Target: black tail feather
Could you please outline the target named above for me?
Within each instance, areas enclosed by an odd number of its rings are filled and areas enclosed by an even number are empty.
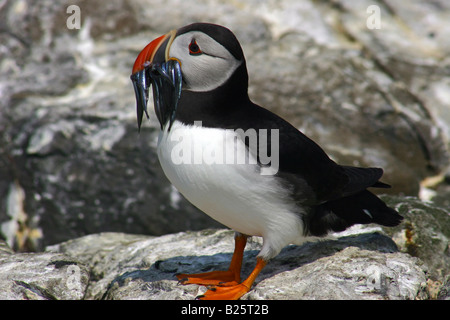
[[[318,206],[305,219],[308,235],[317,236],[322,236],[331,231],[339,232],[355,224],[361,224],[376,223],[385,226],[395,226],[399,224],[403,218],[393,209],[388,207],[384,202],[371,192],[365,190],[356,194],[328,202]]]
[[[348,178],[348,182],[343,191],[342,195],[346,197],[360,192],[365,189],[370,187],[381,188],[390,188],[390,185],[379,181],[383,174],[383,169],[379,168],[366,168],[346,166],[341,166],[345,173]]]
[[[378,181],[373,185],[372,186],[372,187],[377,188],[391,188],[391,185]]]

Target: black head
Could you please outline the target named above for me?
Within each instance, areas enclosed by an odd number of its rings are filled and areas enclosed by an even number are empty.
[[[228,29],[222,26],[208,23],[194,23],[168,33],[154,40],[145,47],[139,55],[133,68],[133,76],[140,75],[150,66],[163,65],[174,59],[180,66],[182,82],[181,104],[185,101],[196,101],[196,106],[202,103],[212,108],[218,106],[217,101],[223,102],[233,96],[235,100],[241,97],[248,100],[248,76],[243,51],[235,35]],[[138,111],[143,108],[138,106]],[[167,84],[167,90],[170,84]]]

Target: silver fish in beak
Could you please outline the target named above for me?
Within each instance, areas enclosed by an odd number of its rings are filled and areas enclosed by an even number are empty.
[[[168,122],[170,129],[175,118],[179,99],[180,99],[182,87],[182,76],[180,64],[177,60],[171,59],[169,61],[161,63],[150,64],[142,70],[131,75],[131,79],[133,84],[136,98],[137,119],[139,131],[141,126],[144,111],[148,119],[147,105],[149,96],[149,89],[152,84],[155,111],[162,130]]]
[[[135,92],[138,129],[140,129],[144,112],[149,119],[147,107],[150,85],[152,89],[155,111],[162,130],[168,124],[170,129],[175,118],[179,99],[180,100],[183,81],[180,62],[177,59],[167,58],[167,52],[161,60],[161,53],[155,60],[155,56],[159,49],[168,48],[175,34],[173,30],[171,32],[154,40],[145,47],[138,56],[133,67],[131,78]]]

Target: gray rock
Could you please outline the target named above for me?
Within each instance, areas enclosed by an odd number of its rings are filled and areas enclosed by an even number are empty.
[[[0,253],[0,300],[78,300],[83,298],[89,281],[89,272],[85,265],[81,264],[76,260],[64,254],[52,253],[19,253],[5,252],[3,249]]]
[[[132,282],[132,278],[138,281],[142,277],[149,279],[149,285],[154,282],[158,285],[160,281],[169,282],[176,292],[169,292],[170,298],[183,297],[186,289],[191,293],[190,298],[196,297],[191,288],[177,285],[177,281],[174,275],[179,268],[188,271],[200,270],[206,266],[210,268],[219,267],[226,268],[231,256],[228,252],[233,250],[233,232],[225,230],[203,230],[205,231],[171,234],[158,237],[136,236],[119,233],[106,233],[91,235],[69,241],[49,248],[53,252],[58,252],[77,257],[91,268],[91,281],[86,294],[86,299],[100,299],[108,295],[110,288],[119,288],[125,284],[135,288],[141,287]],[[145,291],[138,289],[133,293],[126,293],[129,299],[151,299],[155,294],[154,289]],[[162,290],[154,299],[163,298],[166,291]],[[111,299],[126,298],[119,293],[117,297]],[[216,260],[214,255],[218,255],[221,264]],[[147,282],[143,282],[143,288],[147,287]]]
[[[377,225],[355,226],[343,232],[298,246],[289,245],[263,269],[251,291],[241,299],[359,299],[448,299],[449,268],[448,239],[449,210],[411,197],[403,198],[384,196],[384,200],[399,211],[406,219],[396,228],[383,228]],[[231,230],[217,229],[207,229],[200,231],[182,232],[155,237],[111,232],[88,235],[50,246],[42,253],[16,253],[0,240],[0,298],[11,299],[101,299],[190,300],[203,293],[205,288],[195,285],[180,286],[174,274],[203,272],[228,269],[234,246],[234,234]],[[262,245],[262,240],[256,237],[249,239],[245,253],[241,277],[245,278],[254,268],[257,255]]]
[[[282,272],[262,281],[247,295],[247,299],[274,299],[278,300],[285,299],[315,299],[338,300],[380,300],[415,299],[424,296],[426,281],[425,269],[414,259],[407,255],[399,253],[382,254],[378,252],[364,250],[354,247],[349,247],[331,256],[318,259],[286,273]]]
[[[396,252],[395,243],[389,238],[376,232],[332,240],[307,243],[301,246],[288,246],[261,273],[253,290],[242,299],[412,299],[425,297],[426,277],[425,268],[419,260],[403,253]],[[205,230],[200,232],[180,233],[153,238],[142,238],[120,234],[105,234],[88,236],[61,244],[49,249],[69,255],[78,256],[90,266],[92,280],[86,293],[86,299],[193,299],[204,291],[204,288],[196,285],[180,286],[174,275],[178,273],[190,273],[205,271],[227,269],[233,248],[233,232],[226,230]],[[243,278],[252,271],[261,244],[259,239],[252,239],[245,253],[242,274]],[[96,243],[86,251],[87,243]],[[115,248],[110,247],[115,242]]]
[[[450,276],[448,276],[445,281],[443,285],[440,288],[437,297],[437,299],[442,300],[450,300]]]
[[[384,232],[393,238],[401,252],[409,253],[412,256],[420,258],[429,267],[428,278],[441,283],[445,283],[445,279],[450,273],[450,211],[448,207],[441,207],[431,202],[425,202],[413,197],[384,197],[388,204],[396,209],[404,218],[403,222],[398,226],[391,228],[383,228]]]
[[[168,182],[159,166],[155,152],[157,129],[155,115],[137,134],[134,95],[129,76],[136,55],[150,40],[167,31],[195,21],[208,21],[226,25],[236,32],[247,56],[250,79],[250,95],[255,101],[286,118],[322,145],[333,158],[344,164],[384,167],[384,180],[394,186],[392,194],[418,195],[422,179],[444,172],[449,164],[450,119],[448,111],[449,97],[449,9],[446,1],[395,3],[383,1],[360,1],[356,4],[346,0],[323,2],[289,0],[232,2],[217,0],[186,1],[182,0],[146,1],[113,0],[106,3],[98,1],[2,1],[0,8],[0,95],[0,222],[2,234],[15,249],[28,251],[41,250],[46,246],[89,234],[107,231],[155,235],[220,226],[188,203]],[[81,30],[66,28],[67,6],[76,4],[81,9]],[[369,4],[380,7],[381,29],[368,29],[367,24]],[[449,183],[445,179],[432,190],[445,202]],[[12,190],[23,190],[24,197],[15,197]]]

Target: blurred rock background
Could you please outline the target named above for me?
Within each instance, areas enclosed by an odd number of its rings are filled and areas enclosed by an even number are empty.
[[[250,95],[254,101],[283,116],[316,141],[339,163],[362,166],[379,166],[385,169],[384,181],[393,185],[389,193],[396,195],[414,195],[450,208],[450,171],[449,167],[450,123],[450,7],[449,1],[351,0],[318,1],[306,0],[201,0],[197,1],[175,0],[46,1],[2,0],[0,6],[0,235],[17,251],[40,251],[46,246],[89,234],[107,231],[152,235],[159,235],[186,230],[197,230],[220,226],[191,205],[170,185],[160,168],[155,151],[158,129],[154,113],[138,134],[136,122],[134,93],[129,77],[136,56],[148,42],[172,29],[197,21],[219,23],[232,29],[240,41],[246,55],[250,78]],[[70,29],[76,11],[67,10],[72,4],[80,9],[80,28]]]

